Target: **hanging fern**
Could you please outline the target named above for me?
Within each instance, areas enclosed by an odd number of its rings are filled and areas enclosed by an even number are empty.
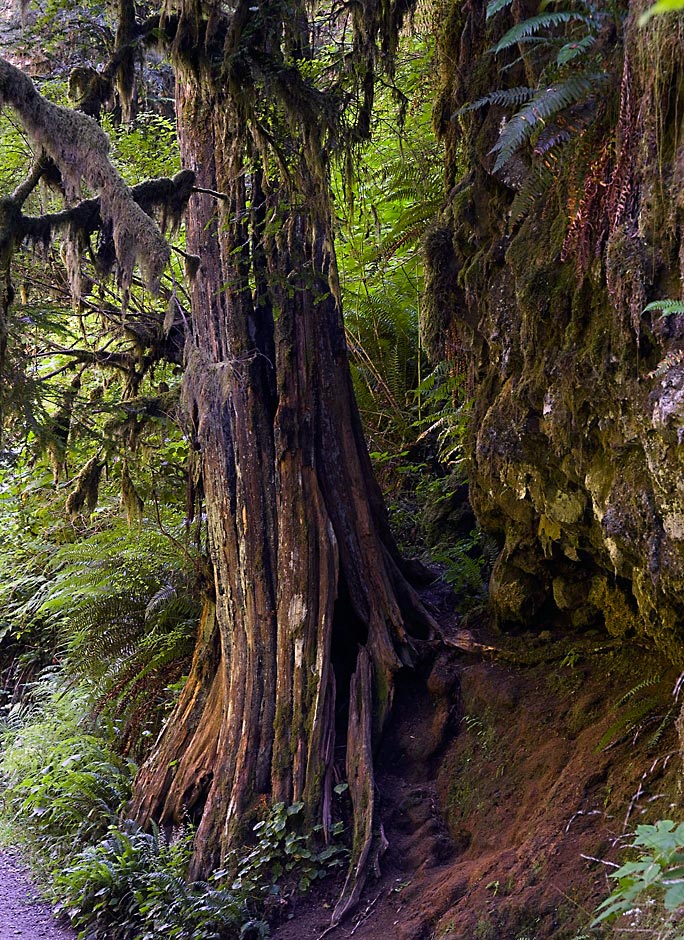
[[[512,0],[489,0],[486,11],[486,18],[489,19],[502,10],[509,6],[512,2]]]
[[[543,30],[547,30],[563,24],[575,21],[584,23],[589,26],[594,26],[592,18],[580,12],[566,11],[557,11],[559,12],[546,13],[531,17],[513,26],[490,51],[497,54],[521,42]]]
[[[556,63],[559,67],[566,65],[583,55],[597,43],[597,35],[590,33],[578,41],[568,42],[562,47],[557,56]]]
[[[605,72],[596,74],[575,76],[564,81],[554,83],[536,93],[534,97],[503,126],[499,138],[490,152],[497,155],[494,170],[500,170],[506,163],[535,132],[543,127],[554,115],[594,93],[606,78]]]
[[[535,92],[534,88],[526,86],[519,86],[508,89],[498,89],[479,99],[460,108],[453,116],[454,118],[462,114],[479,109],[487,105],[493,104],[505,107],[517,107],[529,100],[534,96]]]
[[[672,350],[659,362],[655,369],[647,374],[647,378],[651,379],[656,378],[660,378],[664,376],[673,368],[680,366],[684,363],[684,350]]]
[[[554,172],[547,165],[541,164],[534,168],[514,198],[510,211],[510,221],[516,223],[526,216],[548,190],[552,184],[555,177]]]

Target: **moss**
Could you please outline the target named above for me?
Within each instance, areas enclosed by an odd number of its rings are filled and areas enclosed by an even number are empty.
[[[82,182],[100,194],[100,212],[104,223],[111,225],[122,285],[125,291],[130,285],[134,263],[139,264],[149,286],[156,290],[162,273],[169,259],[170,249],[153,221],[132,198],[129,190],[109,159],[109,140],[95,121],[87,115],[53,104],[41,96],[29,78],[4,59],[0,59],[0,102],[11,105],[17,113],[27,134],[38,148],[43,148],[60,170],[68,197],[74,198],[80,191]],[[80,286],[74,281],[72,287],[77,298]]]
[[[97,504],[100,479],[104,464],[98,456],[93,456],[84,466],[76,478],[76,484],[74,489],[69,495],[66,502],[66,511],[73,519],[85,508],[88,513],[92,513]]]
[[[639,627],[639,618],[633,606],[628,602],[623,590],[616,586],[610,584],[607,577],[596,577],[592,583],[589,595],[589,601],[603,613],[606,629],[613,636],[623,636],[634,633]]]

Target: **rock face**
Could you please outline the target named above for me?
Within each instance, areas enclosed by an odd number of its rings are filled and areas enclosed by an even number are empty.
[[[598,55],[609,80],[581,104],[590,117],[564,144],[542,196],[517,221],[510,211],[535,168],[535,138],[511,158],[517,169],[495,170],[491,150],[510,111],[493,105],[456,116],[459,108],[498,87],[532,84],[539,78],[526,60],[506,71],[487,50],[512,21],[486,21],[483,1],[465,0],[445,21],[442,43],[442,96],[436,113],[446,147],[448,178],[452,187],[444,212],[426,241],[429,297],[424,331],[435,355],[445,356],[455,348],[468,349],[475,406],[471,437],[472,471],[471,498],[480,523],[502,540],[491,583],[491,597],[500,622],[540,628],[549,615],[567,620],[569,630],[603,623],[610,634],[645,634],[675,661],[684,661],[684,447],[684,317],[643,311],[649,300],[681,297],[684,152],[681,112],[684,64],[681,20],[654,18],[646,29],[636,26],[640,8],[633,4],[621,28],[600,34]]]

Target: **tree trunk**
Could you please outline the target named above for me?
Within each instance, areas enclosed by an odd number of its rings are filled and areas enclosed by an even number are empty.
[[[372,753],[392,703],[394,675],[412,660],[412,641],[405,625],[409,621],[415,637],[427,639],[434,626],[403,574],[371,468],[353,396],[340,306],[336,294],[325,181],[317,181],[303,158],[295,159],[296,192],[246,139],[242,111],[209,73],[187,70],[178,77],[178,115],[183,164],[197,172],[198,186],[225,194],[226,199],[200,194],[192,200],[187,225],[187,249],[201,258],[192,286],[192,332],[187,344],[184,402],[202,465],[216,594],[216,634],[205,623],[189,684],[137,781],[132,809],[140,820],[179,821],[187,813],[200,818],[192,874],[204,874],[241,838],[258,799],[305,802],[308,823],[330,828],[334,774],[346,775],[335,754],[345,753],[355,819],[352,875],[335,917],[341,917],[384,839],[373,809]]]

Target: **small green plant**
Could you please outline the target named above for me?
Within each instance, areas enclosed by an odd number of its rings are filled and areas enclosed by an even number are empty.
[[[236,851],[229,856],[226,867],[213,873],[209,882],[187,882],[186,874],[193,847],[193,831],[183,830],[167,841],[156,827],[144,833],[130,820],[123,827],[112,826],[99,844],[84,849],[54,881],[54,894],[61,899],[57,908],[69,916],[73,925],[89,940],[155,940],[161,936],[173,940],[214,940],[218,937],[248,937],[252,940],[269,937],[269,926],[262,916],[267,899],[307,890],[314,880],[324,877],[330,870],[343,863],[348,851],[336,840],[321,848],[312,847],[319,829],[307,835],[300,832],[304,803],[287,806],[281,802],[272,807],[267,817],[253,828],[257,843],[245,854]],[[336,839],[341,833],[341,823],[331,833]]]
[[[496,56],[504,56],[499,69],[502,76],[510,69],[524,62],[526,74],[535,72],[534,84],[497,89],[465,105],[452,116],[457,119],[470,112],[494,105],[510,109],[513,113],[500,124],[498,137],[490,152],[495,159],[494,172],[504,171],[526,149],[527,172],[511,207],[511,222],[518,222],[527,214],[556,178],[569,144],[583,136],[600,112],[601,94],[608,79],[599,35],[612,13],[590,0],[580,0],[569,8],[550,11],[546,2],[541,4],[536,14],[512,25],[489,51]],[[487,20],[501,19],[512,0],[491,0],[487,5]]]
[[[605,750],[616,745],[631,735],[635,743],[647,728],[654,729],[646,743],[647,750],[652,751],[657,747],[665,733],[676,717],[677,711],[676,704],[663,708],[663,699],[656,694],[646,694],[647,689],[661,686],[663,681],[661,675],[655,674],[645,678],[627,691],[615,704],[618,715],[602,736],[597,746],[597,751]]]
[[[663,926],[672,914],[684,908],[684,823],[677,824],[671,820],[660,820],[654,825],[638,825],[631,848],[639,850],[638,859],[627,862],[609,876],[617,883],[615,889],[599,906],[592,926],[628,914],[633,914],[637,920],[644,909],[648,909],[649,919],[658,914]]]
[[[311,833],[304,834],[299,825],[304,809],[304,802],[298,802],[290,806],[278,802],[270,810],[267,818],[257,823],[254,829],[257,841],[254,847],[245,856],[235,852],[229,857],[227,867],[214,873],[214,879],[219,881],[232,876],[232,889],[242,896],[254,901],[262,900],[266,894],[272,893],[274,884],[284,878],[293,881],[299,891],[305,892],[315,880],[325,877],[331,869],[341,866],[349,852],[339,841],[343,827],[342,823],[336,823],[332,828],[333,841],[319,849],[311,845],[321,835],[322,827],[317,825]]]

